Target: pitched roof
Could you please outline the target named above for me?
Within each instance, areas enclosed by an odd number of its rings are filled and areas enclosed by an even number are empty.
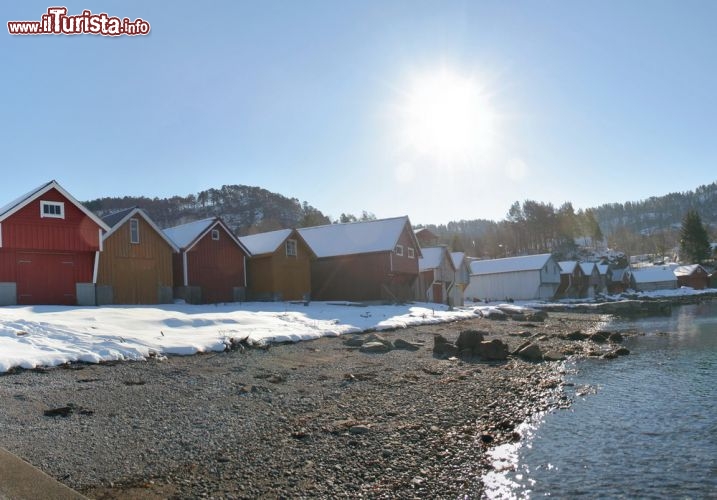
[[[212,217],[180,225],[170,228],[164,229],[164,234],[171,239],[180,250],[184,251],[188,251],[210,231],[218,225],[222,227],[236,244],[246,253],[251,255],[246,248],[236,237],[228,226],[224,223],[220,217]]]
[[[676,277],[674,271],[677,266],[669,265],[663,266],[655,266],[636,269],[632,271],[632,275],[636,283],[652,283],[659,282],[676,281]]]
[[[252,255],[258,255],[272,253],[291,235],[293,229],[283,229],[279,230],[244,236],[238,238],[245,247],[249,250]]]
[[[52,180],[28,192],[2,207],[0,207],[0,221],[4,220],[23,208],[36,199],[52,189],[56,189],[59,192],[68,200],[105,231],[109,230],[109,227],[97,216],[84,206],[54,180]]]
[[[674,274],[677,276],[689,276],[693,274],[698,268],[702,268],[706,275],[707,273],[701,265],[697,264],[689,265],[680,266],[674,269]]]
[[[422,256],[420,247],[410,226],[410,222],[407,216],[351,223],[335,224],[297,229],[300,234],[318,258],[388,251],[394,250],[404,229],[408,225],[410,235],[414,242],[416,252],[418,257]]]
[[[421,249],[423,256],[419,258],[418,262],[419,266],[419,271],[424,271],[439,268],[444,255],[448,254],[446,247],[430,247]],[[449,255],[447,260],[450,262],[451,266],[455,268],[452,259]]]
[[[606,275],[608,270],[609,270],[609,264],[597,264],[598,272],[599,270],[600,275]]]
[[[103,235],[103,240],[106,240],[120,228],[130,219],[136,217],[142,217],[176,253],[180,250],[178,247],[154,222],[145,211],[136,206],[132,208],[126,209],[106,215],[103,220],[111,229]]]
[[[455,270],[459,269],[464,261],[465,257],[465,253],[463,252],[451,252],[451,257]]]
[[[584,274],[588,276],[591,275],[596,265],[594,262],[583,262],[579,264]]]
[[[102,220],[111,228],[117,225],[121,221],[129,214],[138,209],[138,207],[131,207],[126,209],[120,210],[106,215],[102,217]]]
[[[498,259],[472,261],[470,265],[472,275],[479,275],[540,270],[551,258],[551,254],[544,254],[504,258]]]
[[[578,262],[576,261],[561,261],[558,263],[561,269],[561,274],[572,274],[575,270],[576,266],[578,266]]]

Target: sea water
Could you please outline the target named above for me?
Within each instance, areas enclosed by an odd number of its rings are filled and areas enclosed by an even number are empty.
[[[707,303],[674,307],[671,316],[617,321],[610,326],[610,330],[636,330],[645,334],[630,337],[623,343],[632,354],[612,360],[590,359],[567,364],[566,391],[574,401],[570,408],[545,415],[523,425],[521,442],[496,449],[494,455],[497,471],[485,476],[486,498],[653,498],[658,499],[701,498],[717,498],[717,301]]]

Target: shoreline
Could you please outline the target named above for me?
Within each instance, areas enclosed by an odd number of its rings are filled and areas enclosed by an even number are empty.
[[[0,445],[90,498],[250,498],[260,496],[327,497],[356,496],[404,498],[426,497],[451,498],[461,495],[477,498],[482,494],[481,477],[490,469],[486,450],[518,438],[514,428],[534,414],[570,404],[563,392],[560,361],[533,363],[514,356],[503,362],[488,362],[477,359],[441,359],[432,353],[434,333],[454,341],[462,330],[484,330],[486,340],[499,339],[515,350],[528,339],[544,350],[577,357],[605,354],[607,347],[587,340],[568,340],[567,335],[579,331],[588,334],[602,329],[609,316],[578,313],[549,313],[545,321],[492,320],[481,318],[381,332],[381,336],[419,346],[417,350],[396,349],[383,353],[366,353],[345,344],[346,336],[189,356],[17,372],[0,377],[0,396],[6,402],[0,410],[0,423],[6,431]],[[48,410],[65,408],[68,416],[44,416]]]

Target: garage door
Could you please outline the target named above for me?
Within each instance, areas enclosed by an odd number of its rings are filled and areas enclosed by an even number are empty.
[[[66,305],[76,305],[75,275],[75,260],[73,254],[19,253],[17,264],[17,303],[23,305],[51,304]]]

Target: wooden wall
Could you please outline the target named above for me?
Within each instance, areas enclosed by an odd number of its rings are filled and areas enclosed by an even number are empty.
[[[128,220],[104,241],[104,250],[100,255],[98,274],[98,285],[111,285],[113,289],[113,303],[118,304],[154,304],[159,302],[159,287],[173,287],[172,264],[173,248],[140,216],[136,216],[139,223],[139,244],[130,243],[130,224]]]

